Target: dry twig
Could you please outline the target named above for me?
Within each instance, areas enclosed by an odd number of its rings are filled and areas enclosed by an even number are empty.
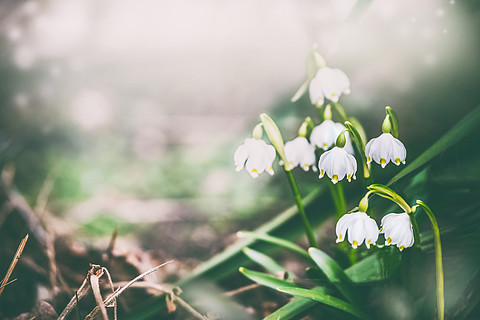
[[[78,302],[85,296],[88,291],[90,287],[90,283],[89,281],[90,275],[96,273],[99,266],[93,264],[91,268],[88,272],[82,284],[78,290],[69,302],[58,318],[58,320],[62,320],[66,318],[70,313],[77,305]]]
[[[0,296],[4,290],[5,286],[9,283],[8,281],[22,253],[27,241],[29,237],[28,233],[22,240],[19,246],[18,247],[13,259],[9,267],[5,276],[0,285]]]
[[[170,260],[143,273],[127,283],[126,285],[122,287],[117,289],[114,293],[104,300],[104,305],[108,307],[113,307],[112,303],[128,288],[136,282],[143,278],[149,274],[154,272],[158,270],[160,268],[173,261],[174,260]],[[97,315],[99,311],[99,307],[97,306],[84,318],[87,319],[94,319]]]
[[[99,283],[99,279],[103,274],[103,268],[99,268],[94,274],[90,274],[90,282],[92,289],[97,305],[101,312],[103,320],[108,320],[108,316],[107,312],[101,293]]]

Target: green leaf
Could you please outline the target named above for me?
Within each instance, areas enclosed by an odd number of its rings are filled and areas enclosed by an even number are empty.
[[[350,278],[346,275],[344,271],[332,258],[322,251],[316,248],[310,248],[308,251],[311,257],[316,264],[320,269],[326,276],[329,281],[334,284],[341,294],[349,301],[354,304],[357,304],[358,299],[354,296],[354,289],[351,282]]]
[[[299,286],[297,284],[289,281],[279,279],[271,275],[247,269],[241,266],[238,270],[248,278],[256,283],[270,288],[275,289],[279,287],[290,287],[294,288]]]
[[[268,272],[275,274],[279,273],[283,273],[285,270],[285,268],[276,262],[270,257],[258,251],[246,247],[242,250],[249,259],[265,268]]]
[[[363,283],[383,280],[389,277],[399,267],[401,260],[401,255],[397,248],[391,247],[385,247],[380,250],[345,270],[345,274],[355,283]]]
[[[302,83],[302,84],[291,99],[292,104],[293,103],[297,101],[307,92],[309,85],[310,80],[308,79]]]
[[[317,301],[305,298],[295,297],[294,299],[263,319],[264,320],[276,320],[280,319],[283,320],[287,320],[292,318],[309,309],[317,304]],[[326,293],[326,289],[323,287],[316,287],[311,290],[324,294]]]
[[[289,287],[280,287],[276,290],[295,296],[314,300],[351,314],[361,319],[370,319],[366,314],[354,306],[344,301],[324,293],[308,289]]]
[[[262,233],[249,232],[245,231],[241,231],[237,233],[237,237],[244,238],[250,238],[267,242],[290,250],[301,255],[302,256],[310,260],[310,257],[306,251],[302,248],[296,244],[290,241],[277,237]]]
[[[438,155],[455,144],[462,139],[473,130],[478,128],[478,123],[480,123],[480,106],[477,106],[474,110],[469,113],[435,143],[428,149],[413,161],[404,169],[401,171],[390,180],[387,185],[390,185],[395,182],[424,165]]]

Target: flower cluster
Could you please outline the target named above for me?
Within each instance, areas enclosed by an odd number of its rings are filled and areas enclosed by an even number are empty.
[[[243,170],[244,164],[251,176],[255,178],[264,171],[273,174],[272,164],[275,158],[275,148],[281,157],[280,164],[285,166],[286,171],[299,166],[306,171],[312,170],[317,172],[317,164],[320,171],[319,179],[326,175],[335,184],[345,178],[349,181],[356,178],[357,164],[351,139],[350,134],[355,135],[356,130],[348,129],[343,124],[332,121],[331,105],[327,103],[324,114],[324,121],[312,129],[309,142],[306,137],[306,123],[302,124],[303,129],[299,136],[283,145],[283,140],[274,122],[267,116],[261,115],[262,123],[267,134],[275,147],[265,144],[257,130],[256,138],[247,139],[235,152],[234,159],[237,172]],[[391,131],[396,122],[389,113],[391,109],[387,107],[387,116],[382,127],[383,132],[379,137],[371,139],[363,151],[363,142],[360,143],[362,158],[365,166],[374,161],[384,167],[390,162],[397,164],[405,163],[406,155],[406,150],[402,142],[392,135]],[[325,67],[321,67],[311,81],[309,89],[311,101],[318,106],[323,104],[325,98],[336,103],[342,93],[350,93],[350,82],[348,78],[341,70]],[[316,164],[315,147],[325,151]],[[357,144],[361,138],[355,137]],[[341,137],[342,143],[337,142]]]
[[[380,233],[383,233],[385,238],[385,245],[396,245],[401,251],[406,248],[411,247],[414,243],[413,228],[408,213],[391,213],[384,216],[381,221],[382,228],[379,231],[377,224],[374,219],[370,218],[365,212],[354,212],[343,215],[338,221],[336,227],[337,243],[344,241],[346,232],[348,231],[348,240],[354,249],[361,245],[364,241],[367,248],[370,248],[370,245],[375,245]]]

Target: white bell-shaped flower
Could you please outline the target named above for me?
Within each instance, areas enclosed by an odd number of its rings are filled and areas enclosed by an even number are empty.
[[[385,245],[397,245],[401,252],[405,248],[411,247],[414,243],[414,239],[413,228],[410,219],[409,215],[406,213],[391,213],[384,216],[381,221],[381,226],[380,233],[383,233],[385,237]]]
[[[365,212],[353,212],[342,216],[338,221],[336,225],[336,233],[337,237],[336,242],[338,243],[344,241],[346,232],[348,231],[348,241],[353,245],[351,246],[355,249],[364,242],[367,248],[370,248],[370,245],[375,245],[379,235],[379,232],[377,224],[374,219],[370,218]]]
[[[390,161],[396,164],[397,166],[401,163],[405,164],[406,154],[406,149],[402,142],[394,137],[389,133],[382,133],[379,137],[371,139],[367,144],[365,148],[365,152],[367,159],[367,163],[370,163],[372,160],[379,164],[384,168]]]
[[[320,171],[319,178],[321,178],[326,174],[331,180],[335,185],[339,181],[346,177],[350,183],[351,179],[356,179],[355,175],[357,168],[357,164],[356,159],[343,148],[338,147],[334,147],[334,148],[322,154],[319,160],[318,167]]]
[[[308,141],[305,137],[298,137],[294,139],[285,143],[284,149],[287,160],[292,168],[296,167],[300,165],[304,171],[308,171],[311,166],[313,171],[317,171],[315,164],[316,160],[315,153],[315,148]],[[280,164],[283,165],[283,161],[280,161]]]
[[[338,136],[345,128],[343,124],[335,122],[331,120],[325,120],[313,129],[310,136],[310,140],[313,145],[324,150],[328,149],[335,144],[336,140]],[[346,141],[345,148],[348,153],[352,154],[354,153],[352,144],[347,131],[346,134]]]
[[[275,148],[271,145],[266,144],[264,140],[252,138],[247,138],[242,145],[238,147],[234,155],[234,161],[237,172],[242,170],[245,166],[246,169],[253,178],[257,178],[259,174],[263,173],[265,171],[272,175],[274,174],[272,164],[276,157],[276,153]]]
[[[326,67],[319,69],[319,70],[311,81],[309,87],[309,93],[312,104],[319,105],[323,105],[325,98],[330,100],[337,103],[342,93],[349,94],[350,92],[350,82],[348,78],[344,72],[339,69]]]

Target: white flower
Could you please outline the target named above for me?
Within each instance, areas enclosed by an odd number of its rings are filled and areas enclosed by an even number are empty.
[[[300,165],[303,170],[308,171],[311,166],[313,171],[317,171],[315,164],[316,160],[315,153],[315,148],[309,143],[305,137],[298,137],[290,141],[286,142],[284,149],[287,161],[288,161],[290,166],[293,168]],[[282,160],[279,164],[283,165]]]
[[[324,120],[322,123],[314,128],[311,133],[310,138],[311,143],[319,148],[326,150],[335,144],[336,140],[338,136],[345,128],[344,124],[334,122],[331,120]],[[346,131],[346,142],[345,147],[347,152],[351,154],[354,153],[351,141],[349,137],[349,133]]]
[[[370,218],[365,212],[353,212],[342,216],[338,221],[336,227],[337,243],[342,242],[345,238],[346,233],[348,230],[348,241],[353,245],[351,246],[355,249],[365,241],[366,248],[370,248],[370,245],[375,245],[379,235],[378,227],[374,219]]]
[[[373,160],[384,168],[387,164],[391,161],[397,165],[397,166],[401,163],[405,164],[406,154],[406,149],[402,142],[394,137],[389,133],[382,133],[379,137],[371,139],[367,144],[365,150],[366,155],[367,159],[367,163],[369,163]]]
[[[401,251],[405,248],[411,247],[414,243],[414,239],[413,228],[410,219],[409,215],[406,213],[390,213],[383,217],[381,221],[381,226],[380,233],[383,233],[386,239],[385,244],[386,245],[396,244]]]
[[[348,78],[342,70],[333,68],[325,67],[318,70],[318,71],[310,83],[309,89],[309,93],[312,104],[323,105],[325,98],[337,103],[342,93],[349,94],[350,92],[350,82]]]
[[[357,164],[356,159],[343,148],[335,147],[334,148],[322,154],[319,160],[318,167],[320,169],[320,173],[319,178],[323,177],[325,173],[332,181],[335,184],[346,176],[348,181],[350,182],[352,178],[356,179],[355,175],[357,168]]]
[[[238,147],[234,155],[234,161],[237,172],[242,170],[244,166],[249,173],[253,178],[257,178],[258,175],[266,171],[272,176],[274,173],[272,166],[273,161],[275,160],[276,154],[275,148],[271,145],[267,145],[264,140],[252,138],[247,138],[242,145]]]

